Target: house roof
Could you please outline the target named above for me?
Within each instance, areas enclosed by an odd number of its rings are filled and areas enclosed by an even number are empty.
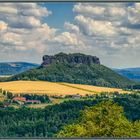
[[[40,102],[40,100],[28,100],[25,102]]]
[[[24,97],[14,97],[13,100],[16,101],[26,101],[26,98]]]

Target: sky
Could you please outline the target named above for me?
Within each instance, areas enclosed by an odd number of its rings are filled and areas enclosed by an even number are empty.
[[[46,2],[42,3],[1,3],[0,6],[0,62],[13,62],[17,61],[37,63],[40,64],[42,60],[42,56],[46,54],[51,55],[61,52],[68,53],[82,53],[99,57],[102,64],[109,67],[117,68],[140,67],[140,10],[140,3],[99,3],[91,2],[93,3],[65,2]]]

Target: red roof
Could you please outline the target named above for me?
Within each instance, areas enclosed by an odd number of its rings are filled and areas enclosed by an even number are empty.
[[[14,97],[13,100],[16,101],[24,101],[25,103],[26,99],[27,98],[21,97]]]

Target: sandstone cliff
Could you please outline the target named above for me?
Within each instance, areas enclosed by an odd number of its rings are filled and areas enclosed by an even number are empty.
[[[50,64],[53,63],[57,62],[64,63],[80,64],[89,64],[87,65],[94,64],[100,64],[100,61],[98,57],[94,56],[81,54],[79,53],[68,54],[62,53],[60,53],[53,56],[45,55],[43,57],[43,61],[41,65],[41,67],[45,67]]]

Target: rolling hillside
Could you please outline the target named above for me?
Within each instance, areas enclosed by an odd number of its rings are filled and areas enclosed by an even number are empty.
[[[98,57],[78,53],[74,54],[68,54],[60,53],[53,56],[49,56],[47,55],[43,56],[43,61],[40,67],[28,70],[22,73],[18,74],[6,79],[6,81],[27,80],[32,80],[30,81],[37,80],[47,81],[54,82],[64,82],[78,84],[82,84],[100,86],[108,87],[123,88],[130,88],[130,86],[136,83],[120,75],[114,71],[107,67],[102,65]],[[0,79],[4,81],[5,81],[5,79]]]
[[[25,62],[2,62],[4,63],[0,63],[0,73],[1,77],[3,75],[13,75],[23,72],[32,68],[35,68],[39,66],[38,64],[29,63]]]
[[[83,95],[83,96],[87,94],[92,95],[90,94],[95,94],[103,92],[113,92],[118,91],[120,93],[130,93],[127,91],[123,91],[122,89],[112,88],[108,88],[95,86],[85,85],[78,84],[62,83],[51,82],[41,81],[15,81],[11,82],[0,82],[0,88],[2,88],[4,90],[10,91],[15,94],[18,93],[31,93],[52,95],[69,95],[78,94]]]
[[[77,64],[59,63],[54,63],[49,65],[45,68],[41,68],[29,70],[20,74],[14,76],[8,79],[11,80],[39,80],[55,82],[64,82],[80,84],[84,84],[109,87],[125,88],[129,86],[134,83],[126,78],[120,75],[108,68],[102,65],[96,64],[89,65],[83,64]]]

